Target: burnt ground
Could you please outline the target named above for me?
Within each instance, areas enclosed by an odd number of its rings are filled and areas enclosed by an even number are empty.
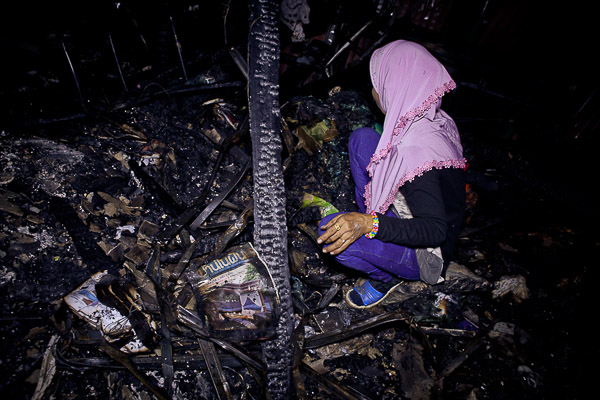
[[[445,62],[459,87],[444,99],[444,108],[457,119],[469,163],[468,210],[454,260],[446,281],[433,287],[407,282],[385,304],[365,313],[346,307],[342,295],[357,277],[320,253],[313,236],[321,208],[301,206],[304,194],[318,196],[341,210],[353,210],[353,186],[348,168],[346,142],[353,129],[382,122],[371,101],[363,63],[325,79],[301,63],[282,74],[283,155],[287,194],[289,255],[297,326],[293,341],[299,361],[293,389],[298,398],[466,398],[475,399],[584,398],[591,387],[597,351],[594,340],[597,233],[598,212],[585,171],[593,172],[594,128],[579,120],[589,112],[584,94],[592,92],[570,68],[556,75],[562,64],[530,81],[534,67],[511,76],[511,61],[500,62],[484,51],[467,51],[455,42],[400,24],[390,36],[420,40]],[[62,299],[95,273],[104,270],[144,291],[141,283],[155,249],[157,235],[176,225],[187,209],[199,213],[242,174],[240,181],[198,229],[185,226],[160,244],[160,265],[165,271],[176,267],[194,238],[197,243],[188,265],[198,267],[214,255],[215,249],[253,241],[252,218],[245,212],[252,204],[252,172],[242,173],[246,157],[251,155],[245,81],[233,59],[219,43],[196,49],[188,43],[187,82],[171,50],[165,60],[146,59],[153,69],[126,62],[129,87],[124,90],[115,71],[105,73],[110,54],[80,45],[81,36],[64,37],[79,73],[80,93],[65,62],[27,70],[24,80],[3,87],[4,110],[1,134],[0,221],[0,355],[0,392],[8,398],[151,398],[162,394],[181,399],[215,398],[216,394],[195,333],[178,321],[169,320],[174,373],[164,370],[160,344],[142,354],[129,355],[130,364],[107,350],[101,335],[66,306]],[[221,348],[217,349],[234,398],[263,398],[260,373]],[[166,310],[144,297],[144,311],[159,325]],[[61,43],[48,37],[41,50],[61,53]],[[259,343],[241,341],[243,348],[260,358]],[[199,16],[192,12],[176,22],[186,27]],[[247,222],[232,234],[227,228],[235,221]],[[299,54],[290,51],[281,56],[284,63]],[[282,28],[283,49],[299,47],[288,43]],[[206,33],[184,30],[180,36]]]

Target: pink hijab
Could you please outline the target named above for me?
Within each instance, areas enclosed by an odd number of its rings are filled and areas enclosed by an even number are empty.
[[[365,203],[367,211],[385,212],[392,203],[399,188],[416,177],[434,168],[465,168],[466,162],[462,153],[462,147],[457,127],[451,117],[440,109],[441,97],[446,93],[454,89],[456,85],[442,64],[422,46],[416,43],[403,40],[397,40],[375,50],[371,57],[370,66],[372,84],[379,97],[385,116],[383,131],[376,150],[367,168],[371,180],[365,187]]]

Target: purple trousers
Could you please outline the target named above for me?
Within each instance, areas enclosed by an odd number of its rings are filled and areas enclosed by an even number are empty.
[[[362,236],[350,245],[342,252],[335,257],[337,261],[346,267],[360,271],[366,274],[368,278],[386,282],[394,276],[411,280],[418,280],[420,276],[419,270],[414,249],[391,243],[382,242],[376,238],[370,239]],[[364,195],[364,187],[369,181],[369,176],[366,168],[376,149],[380,136],[376,131],[370,128],[359,128],[352,133],[349,142],[349,153],[351,173],[355,184],[355,197],[359,212],[365,213]],[[325,232],[320,228],[338,214],[329,215],[322,219],[319,225],[319,235]],[[396,217],[390,208],[385,215]]]

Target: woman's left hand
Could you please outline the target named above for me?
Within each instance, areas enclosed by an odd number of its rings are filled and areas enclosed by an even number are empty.
[[[371,215],[357,212],[351,212],[338,215],[332,219],[325,225],[321,229],[325,231],[316,241],[320,244],[329,244],[323,248],[323,252],[336,255],[343,251],[356,240],[365,234],[371,232],[373,225],[373,220]]]

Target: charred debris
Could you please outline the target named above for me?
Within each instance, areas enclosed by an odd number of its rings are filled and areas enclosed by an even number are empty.
[[[325,2],[328,13],[309,14],[308,3],[264,1],[250,6],[183,4],[164,13],[153,30],[137,2],[124,2],[105,16],[102,34],[80,37],[89,30],[76,25],[68,34],[52,31],[37,51],[52,53],[49,69],[28,69],[27,80],[3,92],[7,105],[0,140],[0,272],[1,392],[10,398],[239,399],[290,398],[330,399],[529,398],[577,398],[585,383],[584,357],[598,352],[586,348],[587,292],[593,274],[588,255],[598,247],[593,235],[566,218],[554,218],[557,209],[573,209],[572,192],[537,169],[501,140],[515,130],[514,116],[530,110],[533,105],[469,83],[467,76],[444,104],[457,115],[469,161],[468,211],[456,256],[443,283],[433,286],[409,281],[377,309],[359,312],[344,305],[343,294],[357,278],[321,253],[315,241],[317,221],[330,211],[355,209],[346,145],[351,130],[382,123],[361,81],[367,52],[388,37],[436,32],[435,14],[442,21],[444,8],[399,7],[396,2],[374,2],[359,13],[350,13],[339,2]],[[460,62],[433,40],[427,45],[460,73]],[[502,103],[502,115],[471,116]],[[319,22],[326,28],[319,40],[308,41]],[[198,29],[198,19],[209,16],[218,22]],[[202,48],[196,35],[219,37]],[[481,141],[482,130],[497,140]],[[258,29],[249,39],[238,32]]]

